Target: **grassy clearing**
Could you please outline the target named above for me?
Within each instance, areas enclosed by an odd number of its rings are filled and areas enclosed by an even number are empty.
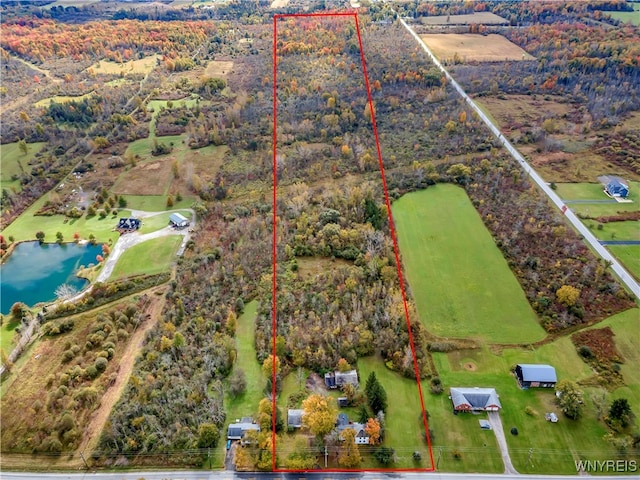
[[[0,184],[1,188],[15,189],[17,191],[21,191],[21,186],[18,180],[12,180],[13,175],[20,175],[21,171],[21,166],[26,172],[31,170],[29,164],[33,159],[36,153],[40,151],[45,144],[44,142],[40,142],[27,144],[28,150],[26,154],[23,154],[18,147],[18,142],[5,144],[0,146]]]
[[[125,251],[118,261],[109,279],[111,281],[130,276],[141,275],[150,275],[160,273],[169,270],[172,264],[175,260],[175,254],[182,240],[182,235],[172,235],[163,237],[152,239],[136,245]]]
[[[55,96],[44,99],[39,101],[35,103],[35,107],[47,107],[53,103],[68,103],[74,101],[80,101],[84,99],[94,95],[94,92],[90,92],[83,95],[75,96]]]
[[[113,230],[117,223],[117,217],[111,215],[101,218],[97,215],[89,218],[85,216],[78,219],[69,219],[63,215],[43,216],[35,216],[34,213],[39,210],[47,199],[49,195],[45,195],[39,199],[4,230],[2,234],[6,237],[12,236],[18,241],[36,240],[35,234],[42,230],[45,234],[45,242],[54,242],[56,238],[56,232],[62,232],[65,241],[73,241],[73,235],[77,232],[82,239],[88,239],[89,235],[93,234],[99,242],[116,241],[119,237],[119,233]],[[119,216],[129,216],[129,211],[120,211]]]
[[[415,379],[405,378],[386,368],[383,361],[377,357],[366,357],[358,360],[358,368],[362,389],[371,371],[375,371],[377,378],[385,389],[389,398],[388,407],[386,414],[386,432],[384,445],[395,449],[399,461],[391,468],[430,468],[430,463],[421,414],[422,410],[417,385]],[[422,453],[422,463],[415,463],[411,454],[416,450]],[[376,461],[368,466],[380,468]]]
[[[640,25],[640,3],[633,3],[634,12],[613,12],[615,11],[608,12],[604,12],[610,15],[614,19],[619,20],[625,23],[630,23],[633,25]]]
[[[607,247],[615,257],[619,259],[627,269],[635,278],[640,280],[640,246],[634,245],[630,245],[626,246],[609,246]]]
[[[602,224],[594,220],[583,220],[584,223],[591,229],[593,234],[600,240],[640,240],[640,221],[611,222]]]
[[[3,320],[3,324],[0,328],[0,349],[4,350],[7,355],[13,350],[14,345],[14,341],[15,329],[20,325],[20,321],[15,321],[11,319],[11,316],[5,316]]]
[[[238,318],[236,332],[237,357],[233,368],[241,368],[245,374],[247,385],[245,392],[236,398],[226,395],[224,404],[227,415],[227,425],[242,417],[251,416],[257,414],[258,404],[264,396],[264,389],[267,383],[262,373],[261,366],[257,360],[255,346],[255,319],[257,314],[258,302],[254,300],[246,304],[244,311]],[[226,439],[226,425],[222,434]]]
[[[491,342],[503,343],[536,341],[545,335],[521,288],[482,222],[463,189],[452,185],[439,185],[428,189],[406,195],[393,203],[393,214],[409,283],[420,318],[430,332],[439,336],[464,338],[479,337]]]
[[[227,61],[215,60],[213,61],[209,61],[206,67],[205,72],[205,76],[210,77],[221,78],[225,79],[232,70],[234,65],[234,61]]]
[[[519,47],[502,36],[497,34],[482,35],[478,34],[421,34],[420,37],[441,61],[452,61],[456,54],[464,61],[477,61],[482,62],[535,60],[535,58]]]
[[[123,195],[127,202],[127,207],[136,210],[140,210],[154,212],[177,209],[189,208],[198,197],[193,196],[186,196],[180,201],[175,202],[173,207],[166,207],[167,196],[163,195]]]
[[[556,193],[565,200],[610,200],[610,198],[604,193],[602,184],[598,183],[556,183],[557,188]],[[640,182],[634,181],[630,181],[629,186],[632,200],[634,192],[640,191]],[[627,204],[621,204],[617,203],[611,203],[612,206],[616,206],[629,205]],[[640,209],[636,201],[632,204],[636,209]]]
[[[96,74],[116,74],[131,75],[140,73],[145,75],[152,71],[157,64],[157,60],[161,58],[159,54],[155,54],[141,59],[133,60],[121,63],[105,60],[100,61],[88,68],[90,69]]]

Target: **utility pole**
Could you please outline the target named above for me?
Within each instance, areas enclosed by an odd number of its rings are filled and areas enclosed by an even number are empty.
[[[329,467],[328,466],[328,453],[326,444],[324,448],[325,452],[325,468]]]
[[[83,452],[80,452],[80,455],[83,462],[87,470],[91,469],[90,468],[86,461],[85,456],[84,458]]]
[[[438,469],[440,460],[442,455],[442,448],[439,448],[439,452],[436,464],[436,469]]]
[[[530,448],[529,451],[528,455],[528,459],[527,462],[531,464],[531,465],[533,468],[533,464],[531,463],[531,459],[533,451],[533,448]]]
[[[208,449],[208,456],[209,470],[211,470],[211,463],[210,450],[210,446]]]

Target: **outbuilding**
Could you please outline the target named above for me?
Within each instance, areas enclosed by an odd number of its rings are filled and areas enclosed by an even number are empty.
[[[177,228],[183,228],[189,226],[190,223],[188,219],[181,214],[179,213],[172,213],[169,218],[169,221],[171,225]]]
[[[521,388],[525,389],[530,388],[554,388],[557,382],[557,375],[554,367],[544,364],[518,364],[515,369],[515,374]]]

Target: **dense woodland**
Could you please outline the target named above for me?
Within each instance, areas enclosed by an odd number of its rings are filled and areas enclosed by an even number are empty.
[[[441,182],[457,183],[465,188],[549,333],[600,319],[634,306],[631,298],[529,182],[514,161],[503,152],[399,24],[370,21],[391,18],[382,4],[359,16],[374,105],[372,116],[363,79],[360,48],[352,20],[289,20],[279,22],[278,62],[277,251],[277,346],[284,372],[301,365],[320,373],[333,369],[341,357],[354,364],[359,357],[380,353],[388,367],[410,377],[415,373],[372,128],[372,117],[376,117],[391,198]],[[43,98],[55,92],[77,95],[95,92],[81,100],[31,110],[27,107],[2,126],[2,141],[49,140],[30,171],[21,175],[22,192],[2,192],[3,221],[8,222],[74,168],[91,169],[90,151],[123,152],[127,142],[148,135],[150,116],[143,106],[150,99],[183,99],[195,93],[203,102],[164,110],[157,117],[158,136],[187,133],[189,148],[223,144],[229,148],[220,169],[202,178],[189,173],[188,186],[198,197],[199,227],[169,286],[166,309],[148,336],[132,376],[103,433],[95,459],[140,455],[139,462],[154,462],[162,452],[201,448],[204,435],[222,429],[225,419],[223,401],[235,355],[235,324],[247,301],[257,299],[260,306],[256,327],[257,360],[263,362],[271,352],[272,180],[271,14],[252,3],[232,2],[214,13],[225,21],[143,21],[138,13],[120,13],[122,20],[67,23],[48,18],[12,16],[3,27],[3,59],[18,57],[60,74],[52,65],[68,55],[79,64],[62,85],[15,60],[8,61],[11,84],[23,89],[37,74]],[[597,17],[590,3],[534,3],[470,2],[463,4],[401,3],[402,16],[466,13],[483,8],[510,18],[521,27],[499,31],[536,57],[537,61],[455,66],[451,69],[469,91],[481,96],[508,93],[564,94],[581,104],[596,129],[612,124],[638,107],[638,31],[582,21]],[[118,77],[84,70],[98,60],[133,60],[155,53],[162,55],[152,74],[115,87],[92,86]],[[408,305],[420,375],[425,378],[436,374],[428,352],[432,339],[414,312],[409,289]],[[222,81],[179,76],[221,55],[237,62],[239,72]],[[61,384],[44,407],[56,415],[71,402]],[[56,433],[60,449],[72,449],[78,438],[64,425]],[[51,449],[56,436],[37,432],[38,442],[14,448]],[[178,464],[200,465],[202,457],[185,455],[171,460]],[[304,263],[311,257],[327,267],[310,273]],[[119,311],[98,322],[98,327],[123,320]],[[561,288],[578,295],[559,296]]]

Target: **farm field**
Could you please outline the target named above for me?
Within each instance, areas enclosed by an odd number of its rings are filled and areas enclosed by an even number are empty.
[[[612,245],[607,247],[624,265],[628,270],[636,279],[640,280],[640,246],[635,245],[615,246]]]
[[[544,337],[544,333],[520,286],[462,188],[452,185],[439,185],[424,190],[408,194],[393,203],[392,211],[397,228],[399,244],[404,260],[408,281],[421,321],[431,333],[438,336],[463,338],[476,337],[495,343],[533,342]]]
[[[156,54],[141,59],[133,60],[121,63],[105,60],[103,60],[89,67],[95,74],[128,75],[131,75],[139,73],[145,75],[152,71],[161,55]]]
[[[154,231],[159,230],[168,226],[169,224],[169,218],[173,211],[142,218],[142,225],[139,231],[142,234],[150,233]],[[193,216],[189,210],[179,210],[175,213],[179,213],[189,219]]]
[[[205,76],[210,77],[227,79],[226,78],[232,70],[234,65],[234,61],[215,60],[208,62],[208,63],[205,69]]]
[[[19,175],[21,171],[21,166],[26,172],[31,170],[29,163],[43,147],[46,143],[40,142],[27,144],[28,150],[25,155],[20,149],[17,142],[0,145],[0,152],[0,184],[1,188],[12,188],[19,192],[22,189],[18,180],[12,180],[13,175]]]
[[[173,207],[167,207],[167,196],[163,195],[123,195],[127,202],[127,207],[131,209],[155,212],[168,210],[189,208],[197,197],[191,196],[183,196],[183,199],[174,203]]]
[[[73,96],[56,96],[44,99],[37,102],[35,104],[36,107],[47,107],[53,103],[66,103],[74,101],[78,102],[95,94],[95,92],[90,92],[83,95]]]
[[[421,34],[420,37],[439,60],[448,62],[453,60],[455,54],[465,62],[519,61],[528,60],[536,60],[530,54],[500,35],[494,34],[485,35],[475,34]]]
[[[473,24],[492,25],[509,24],[508,20],[498,15],[488,12],[474,12],[473,14],[451,15],[437,15],[420,17],[420,22],[425,25],[464,25]]]
[[[175,262],[175,254],[183,238],[181,235],[171,235],[145,241],[126,250],[119,259],[109,279],[111,281],[126,277],[138,275],[150,275],[170,270],[171,264]]]
[[[614,19],[616,19],[626,23],[630,23],[634,25],[640,25],[640,3],[631,3],[634,10],[633,12],[615,12],[617,11],[605,12],[608,14]]]

